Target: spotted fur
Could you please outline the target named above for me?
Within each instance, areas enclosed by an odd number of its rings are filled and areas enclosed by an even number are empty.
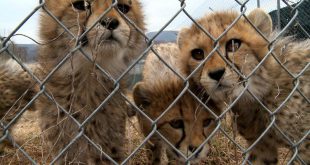
[[[167,113],[157,121],[157,130],[182,153],[187,157],[191,156],[191,162],[197,162],[206,156],[210,149],[208,143],[200,147],[205,140],[209,137],[216,127],[215,116],[211,115],[206,108],[195,99],[189,92],[185,92],[180,98],[175,105],[173,105]],[[185,86],[184,81],[180,78],[172,71],[152,52],[148,54],[143,71],[143,79],[134,87],[133,95],[135,103],[153,120],[157,119],[181,93]],[[148,146],[148,147],[152,152],[150,159],[152,160],[152,164],[163,164],[161,157],[165,149],[167,152],[168,162],[177,164],[184,163],[184,158],[163,141],[159,136],[153,135]],[[157,45],[155,49],[164,61],[169,65],[177,72],[184,77],[186,77],[185,71],[180,70],[178,66],[179,63],[178,58],[179,55],[177,45],[172,43]],[[153,128],[150,121],[140,114],[139,117],[140,125],[146,137],[151,132]],[[208,106],[214,108],[210,101]],[[190,89],[194,91],[196,89]]]
[[[278,38],[270,47],[274,56],[279,60],[277,61],[271,55],[267,57],[269,44],[248,22],[243,16],[219,40],[218,45],[218,52],[210,53],[214,48],[215,42],[198,28],[194,25],[181,31],[179,37],[178,42],[181,51],[184,67],[189,68],[192,72],[205,58],[209,58],[194,75],[193,79],[195,83],[203,87],[206,91],[217,104],[231,104],[241,95],[231,109],[237,117],[237,125],[239,133],[246,139],[250,146],[266,131],[263,137],[258,142],[250,152],[250,159],[253,164],[277,164],[278,160],[277,152],[279,147],[286,147],[290,149],[294,152],[297,149],[299,157],[304,164],[310,164],[310,151],[309,147],[310,141],[309,133],[310,127],[310,67],[308,66],[310,61],[310,40],[300,41],[295,41],[293,37]],[[228,11],[222,12],[214,12],[198,20],[198,23],[215,38],[219,37],[232,23],[240,15],[236,12]],[[270,42],[277,36],[277,32],[272,32],[272,23],[269,15],[260,9],[256,9],[250,13],[247,17]],[[302,74],[295,81],[281,65],[282,65],[295,76]],[[302,94],[297,91],[293,92],[294,84],[299,85],[298,89]],[[201,49],[204,54],[202,59],[197,54]],[[257,65],[261,65],[252,75],[251,74],[254,69]],[[275,128],[277,127],[287,136],[285,137]],[[267,130],[268,126],[274,122],[276,124]],[[292,147],[291,143],[296,144],[296,148]],[[245,78],[237,74],[239,71]],[[269,113],[275,113],[271,116]],[[266,108],[271,111],[267,112]],[[247,90],[244,89],[248,86]],[[302,140],[300,144],[298,142]]]
[[[124,147],[125,141],[126,105],[124,100],[121,96],[121,92],[124,87],[123,78],[120,84],[115,84],[110,78],[117,79],[130,63],[132,59],[136,58],[142,51],[144,47],[144,39],[132,25],[127,22],[114,7],[97,23],[93,29],[89,29],[95,22],[112,4],[112,0],[87,0],[83,1],[73,0],[45,0],[45,7],[77,37],[88,30],[90,31],[79,42],[68,33],[46,12],[41,12],[40,27],[40,36],[42,41],[50,43],[40,47],[39,56],[39,62],[43,70],[40,74],[42,78],[46,78],[45,89],[50,98],[45,95],[41,95],[36,105],[40,113],[41,127],[48,146],[47,150],[51,152],[52,159],[58,164],[68,164],[72,163],[91,164],[112,164],[103,153],[103,152],[110,156],[114,161],[119,162],[124,160],[126,151]],[[119,0],[117,6],[124,5],[129,11],[124,13],[133,23],[143,31],[144,27],[143,17],[140,4],[137,0]],[[65,61],[53,73],[52,70],[68,55],[72,55]],[[103,105],[101,105],[114,90],[117,92]],[[97,64],[108,73],[108,76],[103,73],[94,65]],[[91,61],[88,60],[81,51],[82,51],[90,57]],[[84,128],[80,128],[77,123],[81,124],[85,122]],[[63,150],[71,143],[69,142],[74,142],[67,150]],[[74,140],[80,133],[84,133],[82,136]],[[79,45],[81,49],[74,51]],[[53,74],[47,78],[47,77],[49,73]],[[71,115],[66,114],[62,109]],[[93,144],[87,139],[92,140]]]
[[[0,55],[0,136],[4,135],[3,128],[7,127],[10,122],[9,129],[10,132],[14,123],[18,121],[19,118],[14,119],[17,115],[17,114],[21,112],[33,97],[35,92],[34,91],[35,82],[31,75],[27,72],[14,60],[10,56],[7,51],[3,51]],[[34,72],[38,69],[36,64],[32,64],[24,63],[25,67],[28,68],[30,72]],[[2,141],[0,144],[0,154],[3,152],[5,147],[10,145],[5,144],[12,144],[7,141]],[[13,48],[13,44],[9,44],[8,49],[11,53],[15,53],[15,56],[18,52]],[[2,39],[0,36],[0,50],[2,47]],[[30,109],[34,108],[33,107],[33,103],[26,108]]]

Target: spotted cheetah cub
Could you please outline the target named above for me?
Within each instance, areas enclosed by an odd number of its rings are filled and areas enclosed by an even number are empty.
[[[13,54],[17,55],[18,53],[14,47],[14,43],[11,42],[7,48],[2,50],[0,54],[0,118],[2,123],[6,123],[15,116],[17,112],[13,112],[7,113],[10,109],[13,111],[17,109],[12,107],[12,106],[16,105],[20,110],[24,107],[26,103],[30,101],[33,95],[34,89],[30,87],[33,86],[35,82],[29,73],[28,73],[9,55],[7,51]],[[29,71],[34,73],[39,69],[37,64],[33,63],[24,63],[24,65]],[[0,37],[0,51],[3,47],[2,43],[4,39]],[[20,102],[17,101],[20,100]]]
[[[19,120],[18,113],[22,114],[21,112],[29,102],[32,98],[34,94],[34,88],[35,82],[30,75],[25,71],[23,69],[16,61],[11,58],[7,52],[8,49],[11,53],[16,53],[15,49],[13,49],[13,44],[10,43],[7,49],[2,51],[0,54],[0,137],[2,138],[3,135],[5,135],[5,141],[0,141],[0,154],[4,152],[4,147],[9,146],[5,144],[12,144],[8,141],[9,137],[6,131],[9,130],[10,133],[12,125]],[[32,72],[36,70],[36,64],[24,64]],[[0,50],[2,46],[2,40],[0,36]],[[28,106],[27,109],[32,107],[33,106]]]
[[[40,112],[41,127],[52,157],[52,163],[63,164],[109,164],[123,161],[125,157],[125,151],[124,147],[125,141],[126,106],[125,101],[121,94],[125,84],[113,81],[117,79],[125,80],[119,76],[126,70],[128,65],[141,53],[144,47],[144,38],[133,25],[123,18],[128,17],[140,30],[144,31],[144,25],[140,2],[136,0],[120,0],[115,4],[110,0],[45,0],[45,10],[42,11],[40,21],[40,38],[49,44],[40,47],[39,54],[39,62],[42,68],[43,85],[40,89],[46,92],[37,100],[36,107]],[[50,13],[70,31],[69,33],[52,17]]]
[[[152,160],[152,164],[163,164],[163,160],[161,160],[163,149],[166,150],[169,163],[184,164],[185,158],[187,158],[192,162],[197,162],[202,158],[206,156],[210,149],[208,144],[202,145],[206,139],[210,137],[216,126],[215,117],[187,91],[181,96],[177,102],[173,105],[172,104],[182,92],[185,87],[184,81],[172,71],[152,52],[150,52],[146,59],[143,71],[143,80],[134,86],[133,97],[136,105],[141,108],[143,112],[153,120],[158,119],[156,128],[178,151],[174,150],[171,146],[167,145],[157,134],[153,135],[151,139],[151,143],[147,146],[152,152],[150,160]],[[180,74],[185,77],[186,76],[185,72],[178,69],[178,63],[177,59],[179,55],[177,45],[172,43],[167,44],[161,44],[155,47],[162,59]],[[140,114],[139,117],[139,122],[145,136],[149,135],[155,127],[152,124],[146,117]],[[160,116],[171,105],[170,110],[161,117]]]
[[[183,29],[180,33],[178,41],[182,55],[183,63],[183,67],[188,67],[192,72],[203,60],[207,60],[195,73],[193,77],[194,82],[203,87],[211,97],[218,104],[233,104],[231,109],[234,114],[238,116],[237,121],[238,131],[247,141],[249,145],[257,143],[250,151],[250,161],[254,164],[276,164],[278,160],[277,152],[279,147],[285,146],[300,156],[292,157],[291,161],[299,161],[305,164],[310,164],[310,141],[309,137],[310,123],[310,70],[309,66],[310,58],[310,40],[307,40],[298,42],[293,40],[293,37],[286,37],[277,39],[268,50],[269,44],[248,22],[243,16],[228,30],[228,28],[238,16],[240,13],[229,11],[211,13],[210,14],[198,20],[199,24],[210,33],[213,37],[217,38],[226,30],[228,31],[220,39],[218,43],[214,43],[204,32],[194,25],[189,28]],[[277,34],[272,31],[272,22],[269,15],[260,9],[256,9],[246,17],[266,36],[271,42]],[[215,44],[219,51],[212,52]]]
[[[32,98],[34,94],[34,86],[35,82],[29,73],[23,70],[21,66],[11,59],[0,65],[0,115],[1,123],[5,125],[9,122],[16,116],[19,111],[23,109],[26,105]],[[24,64],[31,72],[33,72],[38,69],[36,64]]]

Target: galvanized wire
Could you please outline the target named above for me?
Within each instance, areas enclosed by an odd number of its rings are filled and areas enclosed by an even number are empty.
[[[79,128],[78,133],[59,153],[49,164],[56,163],[75,142],[81,138],[85,138],[88,142],[114,164],[119,164],[100,148],[94,141],[84,133],[84,127],[107,103],[116,94],[120,91],[120,82],[142,60],[147,56],[148,52],[152,52],[179,78],[184,82],[184,87],[177,97],[156,119],[152,119],[142,110],[134,104],[121,92],[123,99],[130,103],[130,104],[136,112],[150,122],[152,126],[151,131],[131,153],[120,164],[127,164],[148,141],[153,135],[157,135],[177,153],[184,158],[186,164],[190,164],[191,160],[194,156],[204,145],[208,143],[217,132],[220,132],[242,152],[243,156],[242,164],[251,164],[249,157],[249,152],[257,145],[270,129],[276,129],[289,144],[291,148],[292,155],[288,163],[298,160],[302,163],[305,164],[299,155],[298,146],[307,139],[310,134],[310,130],[297,142],[293,142],[275,122],[277,117],[278,112],[282,109],[296,91],[310,104],[310,98],[307,98],[299,88],[300,84],[299,78],[310,68],[310,62],[305,66],[301,72],[295,75],[288,70],[276,57],[273,52],[275,42],[286,33],[289,28],[295,23],[306,34],[309,40],[309,32],[297,21],[303,21],[297,19],[299,12],[299,6],[304,3],[309,2],[306,0],[302,0],[292,7],[286,0],[282,0],[284,4],[291,9],[291,16],[290,20],[279,32],[271,41],[248,19],[245,13],[248,11],[247,6],[250,0],[242,1],[234,0],[240,7],[240,14],[225,30],[220,36],[216,38],[195,20],[186,9],[187,4],[191,3],[191,1],[179,0],[181,6],[177,6],[178,10],[160,29],[152,38],[148,38],[139,27],[116,7],[118,1],[114,0],[111,6],[103,12],[91,27],[78,36],[74,34],[59,20],[45,6],[45,1],[40,0],[38,5],[23,19],[9,35],[4,38],[1,37],[1,44],[0,55],[6,53],[22,67],[33,79],[38,85],[40,90],[34,96],[15,116],[10,122],[5,125],[1,125],[2,134],[1,132],[0,143],[7,139],[33,164],[39,164],[29,154],[12,139],[9,130],[12,126],[32,104],[36,101],[39,96],[44,95],[55,104],[59,111],[64,112]],[[55,100],[50,92],[46,89],[45,84],[49,82],[54,73],[58,71],[69,58],[73,57],[75,52],[79,52],[88,60],[95,63],[95,65],[102,75],[103,75],[113,82],[114,88],[106,98],[84,121],[80,122],[75,119],[70,112],[63,107]],[[69,34],[76,42],[76,46],[70,50],[50,72],[41,81],[9,48],[8,43],[14,35],[17,35],[17,31],[24,26],[31,17],[40,10],[43,10],[58,23],[59,26],[63,28],[65,34]],[[110,12],[114,7],[125,21],[136,29],[141,35],[145,37],[147,47],[134,61],[117,79],[113,78],[107,71],[102,68],[84,51],[80,42],[96,25],[106,14]],[[155,40],[181,13],[185,14],[192,22],[199,29],[214,42],[213,49],[201,63],[186,77],[184,77],[170,66],[153,47],[155,44]],[[174,146],[158,129],[157,122],[165,115],[169,112],[172,108],[187,91],[196,100],[211,114],[216,118],[216,127],[200,146],[189,156],[185,155]],[[244,88],[238,97],[224,109],[220,115],[215,114],[210,107],[207,106],[189,87],[189,81],[206,62],[217,53],[244,81]],[[219,49],[219,42],[236,23],[243,18],[248,21],[251,26],[269,43],[269,51],[256,67],[247,75],[242,74],[225,56]],[[270,121],[261,135],[251,144],[247,148],[241,145],[224,130],[222,120],[237,102],[246,91],[258,102],[269,115]],[[249,85],[248,80],[261,66],[270,56],[275,59],[278,63],[294,80],[294,86],[292,90],[285,99],[275,110],[271,110],[263,104],[257,96],[248,89]],[[278,6],[277,13],[277,26],[280,27],[281,22],[280,1],[277,1]],[[257,0],[257,7],[263,7],[260,0]],[[56,39],[50,42],[54,42]]]

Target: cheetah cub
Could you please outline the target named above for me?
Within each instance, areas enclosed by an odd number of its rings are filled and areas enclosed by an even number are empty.
[[[31,100],[34,94],[34,86],[35,82],[29,73],[23,70],[21,66],[11,59],[0,65],[0,120],[1,124],[5,125],[9,123],[17,114],[21,110],[25,107],[27,103]],[[38,69],[36,64],[25,64],[26,67],[32,72]]]
[[[250,161],[254,164],[276,164],[278,160],[277,152],[279,147],[286,147],[297,153],[298,157],[292,157],[290,161],[299,161],[305,164],[310,164],[310,139],[309,135],[310,125],[310,70],[309,66],[310,58],[310,40],[300,41],[294,41],[293,37],[286,37],[277,39],[270,47],[272,54],[269,53],[269,44],[248,22],[243,16],[220,39],[218,43],[214,43],[204,32],[194,25],[181,31],[179,37],[178,42],[184,63],[183,67],[188,67],[192,72],[203,60],[207,60],[194,74],[193,79],[196,84],[203,87],[215,102],[219,105],[223,103],[229,104],[233,104],[231,109],[234,114],[238,116],[237,121],[238,132],[246,139],[249,145],[258,142],[250,152]],[[240,14],[232,11],[225,11],[210,14],[198,20],[198,23],[211,34],[215,38],[219,37],[232,23]],[[271,42],[277,34],[272,31],[272,22],[269,15],[260,9],[256,9],[246,16]],[[219,50],[212,53],[215,44]]]
[[[33,86],[35,85],[35,81],[32,79],[31,75],[24,71],[22,67],[14,60],[10,56],[4,49],[0,54],[0,137],[6,134],[7,135],[5,131],[7,130],[11,131],[14,123],[18,121],[19,118],[14,119],[23,109],[29,102],[32,98],[34,94],[34,90]],[[5,136],[5,141],[0,141],[0,154],[4,152],[4,147],[9,146],[5,144],[12,144],[8,140],[9,136]],[[30,71],[34,72],[37,68],[37,64],[30,64],[24,64]],[[8,46],[7,50],[16,55],[18,55],[12,43]],[[0,50],[2,47],[2,39],[0,36]],[[28,106],[28,110],[32,108],[32,106]]]
[[[206,156],[210,149],[208,144],[202,145],[206,139],[210,136],[215,129],[216,126],[215,117],[187,91],[186,91],[170,109],[168,112],[158,119],[157,125],[157,129],[178,151],[174,150],[171,146],[168,145],[156,134],[151,137],[150,142],[147,146],[152,152],[150,155],[151,164],[163,164],[163,160],[161,159],[163,151],[166,150],[169,163],[184,164],[186,157],[192,162],[199,162],[200,159]],[[143,80],[134,86],[133,97],[136,105],[141,108],[143,112],[153,120],[156,120],[172,103],[181,93],[185,86],[184,82],[172,71],[152,52],[148,54],[143,71]],[[155,48],[163,60],[180,74],[185,77],[185,72],[178,69],[178,63],[177,59],[179,54],[177,45],[172,43],[160,44]],[[149,120],[144,116],[140,114],[139,117],[139,122],[145,136],[147,136],[154,128]]]
[[[11,57],[7,52],[8,51],[18,56],[18,52],[14,49],[14,43],[10,43],[7,49],[2,51],[0,54],[0,119],[2,124],[6,124],[15,116],[17,112],[13,112],[17,110],[17,109],[21,110],[26,104],[26,103],[30,101],[33,95],[34,89],[30,87],[34,85],[34,81],[30,75],[13,59]],[[25,67],[31,72],[36,72],[38,69],[38,65],[34,63],[24,63]],[[2,45],[3,40],[0,35],[0,50],[3,48]],[[11,110],[12,112],[7,112]]]
[[[45,10],[41,12],[40,27],[40,38],[49,44],[40,47],[39,56],[39,62],[42,68],[43,85],[40,89],[46,92],[37,100],[36,107],[40,112],[41,127],[52,157],[52,163],[63,164],[109,164],[123,161],[125,157],[125,142],[126,106],[125,101],[121,95],[125,85],[122,80],[120,84],[115,82],[126,69],[133,59],[140,55],[144,47],[144,38],[133,25],[123,18],[127,17],[144,32],[144,22],[140,2],[136,0],[119,0],[116,5],[113,0],[45,0]],[[52,17],[50,13],[70,31],[70,33]]]

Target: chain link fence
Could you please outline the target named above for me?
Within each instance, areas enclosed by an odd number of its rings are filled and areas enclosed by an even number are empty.
[[[1,39],[0,60],[4,56],[10,56],[32,79],[38,90],[34,90],[33,83],[31,88],[24,90],[9,109],[1,109],[1,114],[8,114],[12,109],[14,114],[8,121],[4,119],[6,115],[1,116],[1,130],[0,145],[8,143],[14,147],[13,151],[3,150],[0,156],[0,164],[52,164],[65,154],[69,147],[75,143],[81,138],[86,138],[90,145],[104,155],[107,160],[110,160],[111,164],[149,164],[143,158],[144,146],[153,135],[159,135],[168,146],[173,148],[178,154],[182,156],[187,164],[191,164],[191,160],[193,156],[187,157],[180,151],[158,130],[157,121],[167,113],[179,100],[184,93],[188,92],[207,109],[214,114],[212,109],[203,103],[200,97],[193,93],[189,86],[189,81],[192,77],[193,73],[186,78],[181,76],[169,66],[165,63],[165,59],[161,59],[161,55],[157,51],[155,47],[156,43],[155,40],[176,18],[180,13],[184,14],[208,36],[209,32],[202,28],[188,12],[186,7],[192,1],[179,0],[179,6],[175,6],[178,10],[162,28],[149,39],[140,28],[131,20],[125,16],[122,18],[129,24],[135,27],[140,34],[144,37],[147,46],[143,52],[118,78],[113,78],[103,69],[97,63],[96,66],[101,69],[101,74],[109,78],[115,84],[115,88],[111,92],[108,97],[103,100],[98,108],[94,109],[92,113],[82,122],[75,120],[75,117],[66,109],[61,107],[60,105],[46,89],[45,84],[49,81],[51,76],[60,68],[65,61],[69,58],[70,54],[64,56],[59,63],[43,80],[36,75],[30,66],[19,58],[18,53],[12,50],[10,44],[11,38],[17,35],[17,31],[25,25],[30,18],[41,10],[45,12],[57,22],[59,27],[63,27],[64,32],[73,39],[79,41],[82,37],[74,34],[45,7],[45,0],[40,0],[38,5],[24,19],[9,35]],[[93,141],[84,134],[83,128],[109,101],[118,91],[119,83],[128,75],[132,73],[133,77],[140,76],[144,59],[150,51],[157,55],[169,68],[187,84],[182,91],[170,105],[155,121],[151,119],[138,107],[134,105],[132,99],[121,92],[122,96],[134,110],[138,114],[150,122],[152,126],[152,130],[149,135],[144,137],[139,130],[135,128],[136,123],[128,122],[132,125],[127,127],[128,137],[132,137],[137,134],[136,142],[128,142],[126,147],[130,148],[125,159],[118,162],[114,160],[102,149]],[[44,141],[41,137],[41,133],[37,130],[33,130],[34,125],[23,128],[23,124],[19,125],[16,134],[12,129],[15,123],[19,123],[19,120],[35,122],[37,117],[26,115],[41,95],[45,95],[47,99],[56,104],[68,117],[73,119],[80,128],[79,133],[71,139],[69,144],[60,151],[56,157],[45,158],[50,153],[42,148]],[[277,128],[275,122],[276,114],[267,109],[271,116],[272,121],[260,137],[252,144],[248,147],[242,140],[237,138],[233,130],[225,126],[226,121],[225,116],[229,116],[229,112],[233,105],[229,105],[217,118],[217,126],[210,136],[206,138],[199,148],[208,143],[219,146],[216,150],[218,159],[213,159],[213,163],[226,164],[252,164],[249,158],[249,153],[271,128]],[[274,25],[280,31],[279,35],[296,35],[297,38],[310,39],[309,30],[310,24],[308,7],[310,4],[310,0],[301,0],[294,3],[286,0],[278,1],[278,8],[271,12]],[[289,151],[284,150],[281,155],[281,161],[289,164],[296,161],[300,164],[307,164],[300,158],[298,150],[299,145],[305,141],[309,141],[310,130],[305,130],[305,135],[300,141],[296,142],[290,141]],[[234,8],[239,9],[240,15],[237,19],[245,16],[248,11],[247,4],[256,2],[258,7],[265,8],[261,5],[261,1],[236,1]],[[36,134],[20,144],[15,138],[14,134],[20,135],[25,134],[29,135]],[[82,50],[82,45],[78,44],[71,51],[81,51],[84,56],[90,60],[89,55]],[[309,99],[300,90],[297,83],[293,90],[302,94],[306,100],[305,104],[310,104]],[[118,2],[117,0],[113,0],[111,7],[100,16],[103,17],[113,9]],[[32,97],[24,104],[16,104],[30,93]],[[200,164],[210,164],[213,154],[210,155]],[[275,41],[270,41],[270,50],[272,50],[272,44],[280,37],[275,37]],[[214,142],[219,136],[227,142],[221,141]],[[233,27],[237,20],[225,31],[225,33]],[[220,160],[221,156],[226,156],[225,161]],[[284,137],[286,137],[282,130],[278,129]],[[286,6],[281,8],[280,3]],[[300,77],[292,74],[294,78]],[[0,91],[3,96],[6,93]],[[34,132],[24,131],[28,129]],[[226,145],[217,144],[222,142]],[[308,68],[309,62],[304,71]],[[37,91],[34,94],[31,90]],[[220,39],[214,39],[215,42]],[[0,88],[3,91],[7,89]],[[290,93],[288,100],[292,95]],[[193,153],[194,156],[198,150]],[[283,105],[278,108],[280,110]],[[222,152],[218,150],[226,150]]]

